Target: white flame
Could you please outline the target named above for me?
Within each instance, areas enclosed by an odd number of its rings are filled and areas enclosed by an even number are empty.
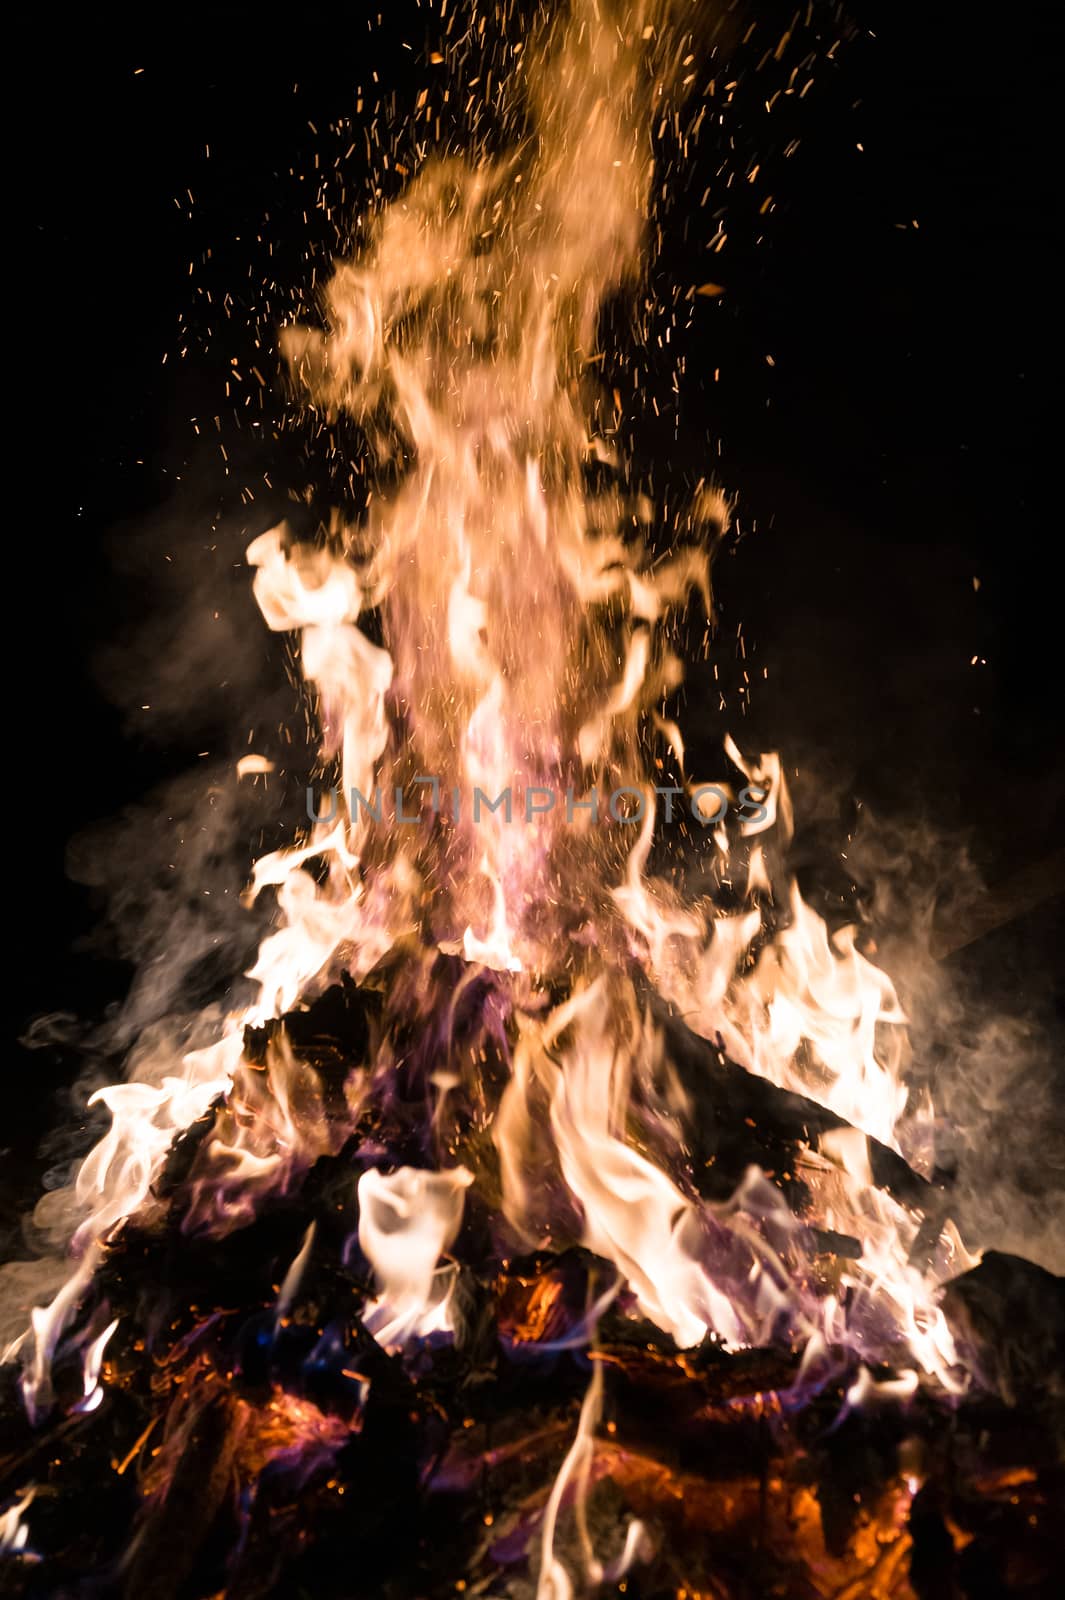
[[[588,1499],[595,1448],[595,1433],[601,1417],[603,1393],[602,1363],[596,1362],[590,1384],[582,1404],[576,1435],[554,1482],[544,1513],[541,1540],[541,1565],[535,1600],[571,1600],[575,1592],[571,1577],[555,1553],[555,1541],[560,1513],[567,1491],[575,1496],[575,1512],[584,1578],[592,1585],[619,1581],[637,1560],[647,1555],[648,1539],[642,1523],[635,1518],[629,1522],[621,1555],[606,1567],[596,1557],[588,1525]]]
[[[358,1243],[374,1269],[381,1293],[370,1305],[364,1319],[369,1330],[384,1348],[402,1345],[409,1339],[452,1330],[451,1301],[455,1283],[454,1267],[439,1267],[440,1258],[457,1236],[462,1218],[465,1190],[473,1180],[469,1171],[460,1167],[437,1173],[405,1167],[388,1174],[372,1169],[362,1175],[358,1184],[359,1218]]]
[[[4,1512],[0,1515],[0,1554],[19,1555],[26,1553],[29,1530],[24,1517],[36,1496],[36,1486],[31,1486]]]
[[[83,1398],[75,1409],[85,1413],[95,1410],[103,1400],[103,1391],[98,1382],[105,1348],[119,1325],[117,1317],[111,1321],[96,1338],[91,1341],[86,1348],[83,1360]]]

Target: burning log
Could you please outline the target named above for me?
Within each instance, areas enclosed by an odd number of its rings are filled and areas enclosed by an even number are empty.
[[[292,1189],[264,1198],[253,1221],[218,1236],[188,1223],[198,1161],[220,1107],[177,1144],[156,1193],[168,1208],[118,1231],[97,1278],[97,1293],[121,1324],[106,1361],[109,1389],[126,1409],[104,1426],[103,1507],[93,1564],[120,1568],[123,1593],[164,1597],[216,1592],[247,1600],[279,1593],[445,1595],[460,1582],[531,1595],[545,1507],[572,1439],[589,1369],[583,1318],[614,1275],[608,1263],[581,1248],[508,1258],[493,1268],[486,1213],[478,1202],[457,1245],[456,1341],[430,1340],[412,1366],[384,1350],[366,1329],[372,1282],[349,1248],[359,1222],[352,1168],[379,1112],[334,1154],[323,1153]],[[930,1395],[908,1410],[852,1408],[853,1365],[804,1378],[794,1350],[731,1350],[713,1336],[689,1352],[617,1300],[599,1314],[590,1365],[606,1378],[607,1409],[587,1469],[598,1549],[619,1551],[633,1517],[643,1529],[641,1592],[747,1596],[754,1582],[783,1595],[937,1596],[964,1571],[965,1531],[1010,1473],[1021,1472],[1031,1519],[1001,1518],[1001,1535],[1033,1573],[1049,1571],[1043,1508],[1053,1483],[1061,1412],[1029,1410],[1019,1435],[1009,1417],[1019,1382],[1008,1317],[976,1308],[1003,1305],[1002,1267],[991,1264],[954,1286],[955,1325],[997,1371],[1002,1399],[975,1398],[945,1415]],[[694,1107],[692,1171],[709,1170],[712,1197],[754,1161],[783,1174],[841,1120],[801,1097],[740,1072],[666,1011],[660,1016],[670,1055]],[[340,1083],[368,1046],[380,996],[346,986],[290,1018],[295,1060]],[[56,1495],[48,1583],[87,1567],[84,1530],[63,1538],[60,1513],[84,1470],[89,1418],[80,1452],[51,1466]],[[1025,1328],[1060,1312],[1060,1283],[1029,1273]],[[930,1190],[894,1152],[881,1152],[887,1179],[910,1202]],[[316,1245],[284,1305],[281,1280],[311,1226]],[[124,1550],[133,1478],[140,1503],[132,1540]],[[250,1040],[251,1059],[263,1058],[269,1034]],[[990,1430],[1000,1458],[972,1442]],[[788,1201],[802,1210],[802,1181],[796,1175]],[[852,1246],[821,1237],[828,1255]],[[956,1443],[944,1454],[944,1426]]]
[[[186,1406],[173,1408],[167,1419],[167,1433],[154,1471],[146,1484],[146,1502],[124,1563],[123,1593],[131,1600],[176,1600],[201,1558],[203,1547],[231,1489],[236,1455],[238,1423],[233,1400],[217,1383],[206,1396],[201,1392],[188,1399]],[[151,1478],[159,1481],[160,1487],[153,1492]]]

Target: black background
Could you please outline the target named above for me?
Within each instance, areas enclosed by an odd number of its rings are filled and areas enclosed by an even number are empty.
[[[725,284],[724,297],[696,300],[680,414],[645,436],[642,447],[688,483],[711,466],[738,497],[742,535],[718,566],[721,676],[735,687],[745,664],[755,680],[749,711],[721,716],[695,683],[688,710],[700,732],[783,749],[787,760],[890,815],[922,815],[965,837],[990,880],[1056,847],[1062,818],[1060,527],[1053,400],[1058,377],[1055,205],[1056,9],[1046,0],[1025,0],[992,16],[960,4],[815,7],[822,51],[840,36],[837,57],[788,115],[801,146],[787,162],[750,68],[788,25],[793,6],[741,4],[725,35],[735,45],[751,20],[762,30],[744,54],[745,138],[764,153],[776,207],[759,227],[747,199],[736,199],[729,247],[708,257],[711,222],[697,202],[720,162],[713,134],[705,130],[667,219],[656,285]],[[8,405],[17,443],[6,464],[12,496],[7,547],[8,871],[12,1031],[48,1010],[91,1016],[122,994],[130,968],[78,946],[101,913],[100,897],[67,879],[66,840],[236,735],[257,673],[284,687],[275,649],[255,632],[245,573],[233,568],[244,539],[216,446],[221,438],[260,494],[242,524],[253,535],[283,511],[284,447],[237,430],[205,439],[188,422],[226,411],[221,389],[233,351],[247,359],[256,219],[270,211],[278,295],[306,287],[305,233],[327,242],[294,177],[316,146],[307,129],[353,113],[354,90],[374,69],[405,105],[426,76],[427,13],[405,2],[369,31],[364,6],[192,6],[31,18],[14,58],[26,92],[8,154],[26,196],[10,255]],[[186,616],[220,565],[219,593],[237,618],[212,667],[210,642],[200,650],[190,714],[137,719],[181,642],[167,616]],[[40,1051],[13,1057],[14,1095],[2,1141],[24,1159],[57,1110],[52,1091],[70,1062]],[[1057,977],[1057,921],[1044,911],[1025,936],[1026,983],[1044,993]],[[218,503],[228,495],[222,554],[208,551]],[[148,843],[133,829],[126,843],[132,873]],[[116,669],[109,648],[132,635],[137,642]],[[217,314],[227,280],[237,287],[231,317]],[[217,295],[210,313],[193,290],[203,282]],[[749,659],[736,663],[736,626],[742,624]],[[234,650],[247,670],[231,689]],[[237,839],[236,863],[256,842]]]

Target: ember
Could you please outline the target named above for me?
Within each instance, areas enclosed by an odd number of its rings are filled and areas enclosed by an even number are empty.
[[[27,1594],[121,1593],[135,1598],[487,1594],[557,1600],[596,1590],[664,1597],[977,1595],[982,1565],[1002,1574],[997,1593],[1046,1594],[1054,1572],[1062,1387],[1016,1352],[1002,1304],[1023,1293],[1038,1310],[1027,1323],[1061,1330],[1059,1284],[1024,1263],[970,1253],[949,1215],[928,1094],[909,1060],[904,1007],[855,926],[832,927],[804,900],[787,863],[793,814],[780,758],[725,739],[718,782],[704,784],[665,705],[682,680],[675,619],[689,605],[712,619],[711,556],[731,517],[727,496],[707,480],[669,516],[631,489],[595,373],[608,303],[638,283],[652,188],[651,128],[683,101],[694,47],[680,5],[577,0],[537,28],[502,77],[509,147],[427,157],[397,198],[381,206],[323,289],[319,314],[280,332],[298,403],[374,452],[367,514],[303,541],[285,523],[258,534],[246,554],[266,627],[292,637],[320,726],[323,811],[302,839],[255,862],[249,899],[274,895],[278,913],[251,972],[258,998],[224,1018],[213,1042],[98,1092],[113,1123],[78,1171],[68,1278],[10,1350],[12,1496],[0,1525],[16,1588]],[[697,895],[663,872],[656,847],[672,822],[700,868]],[[380,823],[380,793],[423,797]],[[252,754],[241,775],[264,776],[272,763]],[[628,794],[628,815],[592,798]]]

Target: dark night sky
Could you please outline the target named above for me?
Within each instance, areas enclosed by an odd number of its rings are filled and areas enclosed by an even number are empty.
[[[703,134],[687,193],[670,211],[658,282],[724,282],[726,296],[698,303],[679,428],[643,442],[690,481],[721,438],[720,478],[739,495],[743,539],[718,566],[722,673],[733,673],[736,623],[768,676],[738,733],[892,814],[930,814],[967,833],[990,878],[1058,844],[1063,795],[1057,497],[1051,399],[1057,363],[1054,204],[1055,6],[1026,0],[982,26],[963,4],[847,7],[854,35],[796,112],[801,149],[786,163],[752,108],[751,138],[764,139],[776,203],[759,245],[746,212],[711,269],[697,200],[718,163],[712,137]],[[140,552],[144,522],[204,548],[218,478],[186,419],[215,412],[229,346],[161,364],[183,313],[197,330],[187,262],[210,245],[209,284],[246,269],[247,243],[234,239],[269,208],[279,236],[277,279],[301,275],[300,197],[286,174],[309,150],[307,127],[351,112],[354,86],[373,68],[403,96],[419,81],[426,15],[405,0],[371,37],[362,6],[300,6],[282,26],[275,11],[242,4],[87,14],[27,23],[21,69],[31,81],[12,156],[28,188],[12,260],[9,381],[31,390],[18,451],[7,467],[19,504],[11,531],[9,690],[13,794],[34,817],[13,817],[17,943],[12,1026],[41,1010],[92,1011],[121,992],[124,971],[71,948],[97,914],[92,898],[64,879],[65,839],[197,760],[256,680],[257,660],[236,689],[198,697],[196,718],[154,739],[99,686],[111,639],[157,616],[160,657],[170,654],[168,575]],[[755,19],[773,44],[794,7],[741,3],[735,33]],[[55,1113],[25,1086],[25,1138]],[[688,716],[709,739],[723,730],[692,688]],[[239,609],[247,578],[230,567],[220,590]],[[1032,984],[1048,984],[1057,954],[1051,946]],[[284,470],[264,444],[256,474]],[[191,220],[173,202],[190,188],[197,199]],[[177,586],[210,576],[209,557]],[[131,859],[149,849],[138,832],[128,839]],[[827,40],[841,32],[822,5]],[[26,1059],[54,1075],[47,1053]]]

